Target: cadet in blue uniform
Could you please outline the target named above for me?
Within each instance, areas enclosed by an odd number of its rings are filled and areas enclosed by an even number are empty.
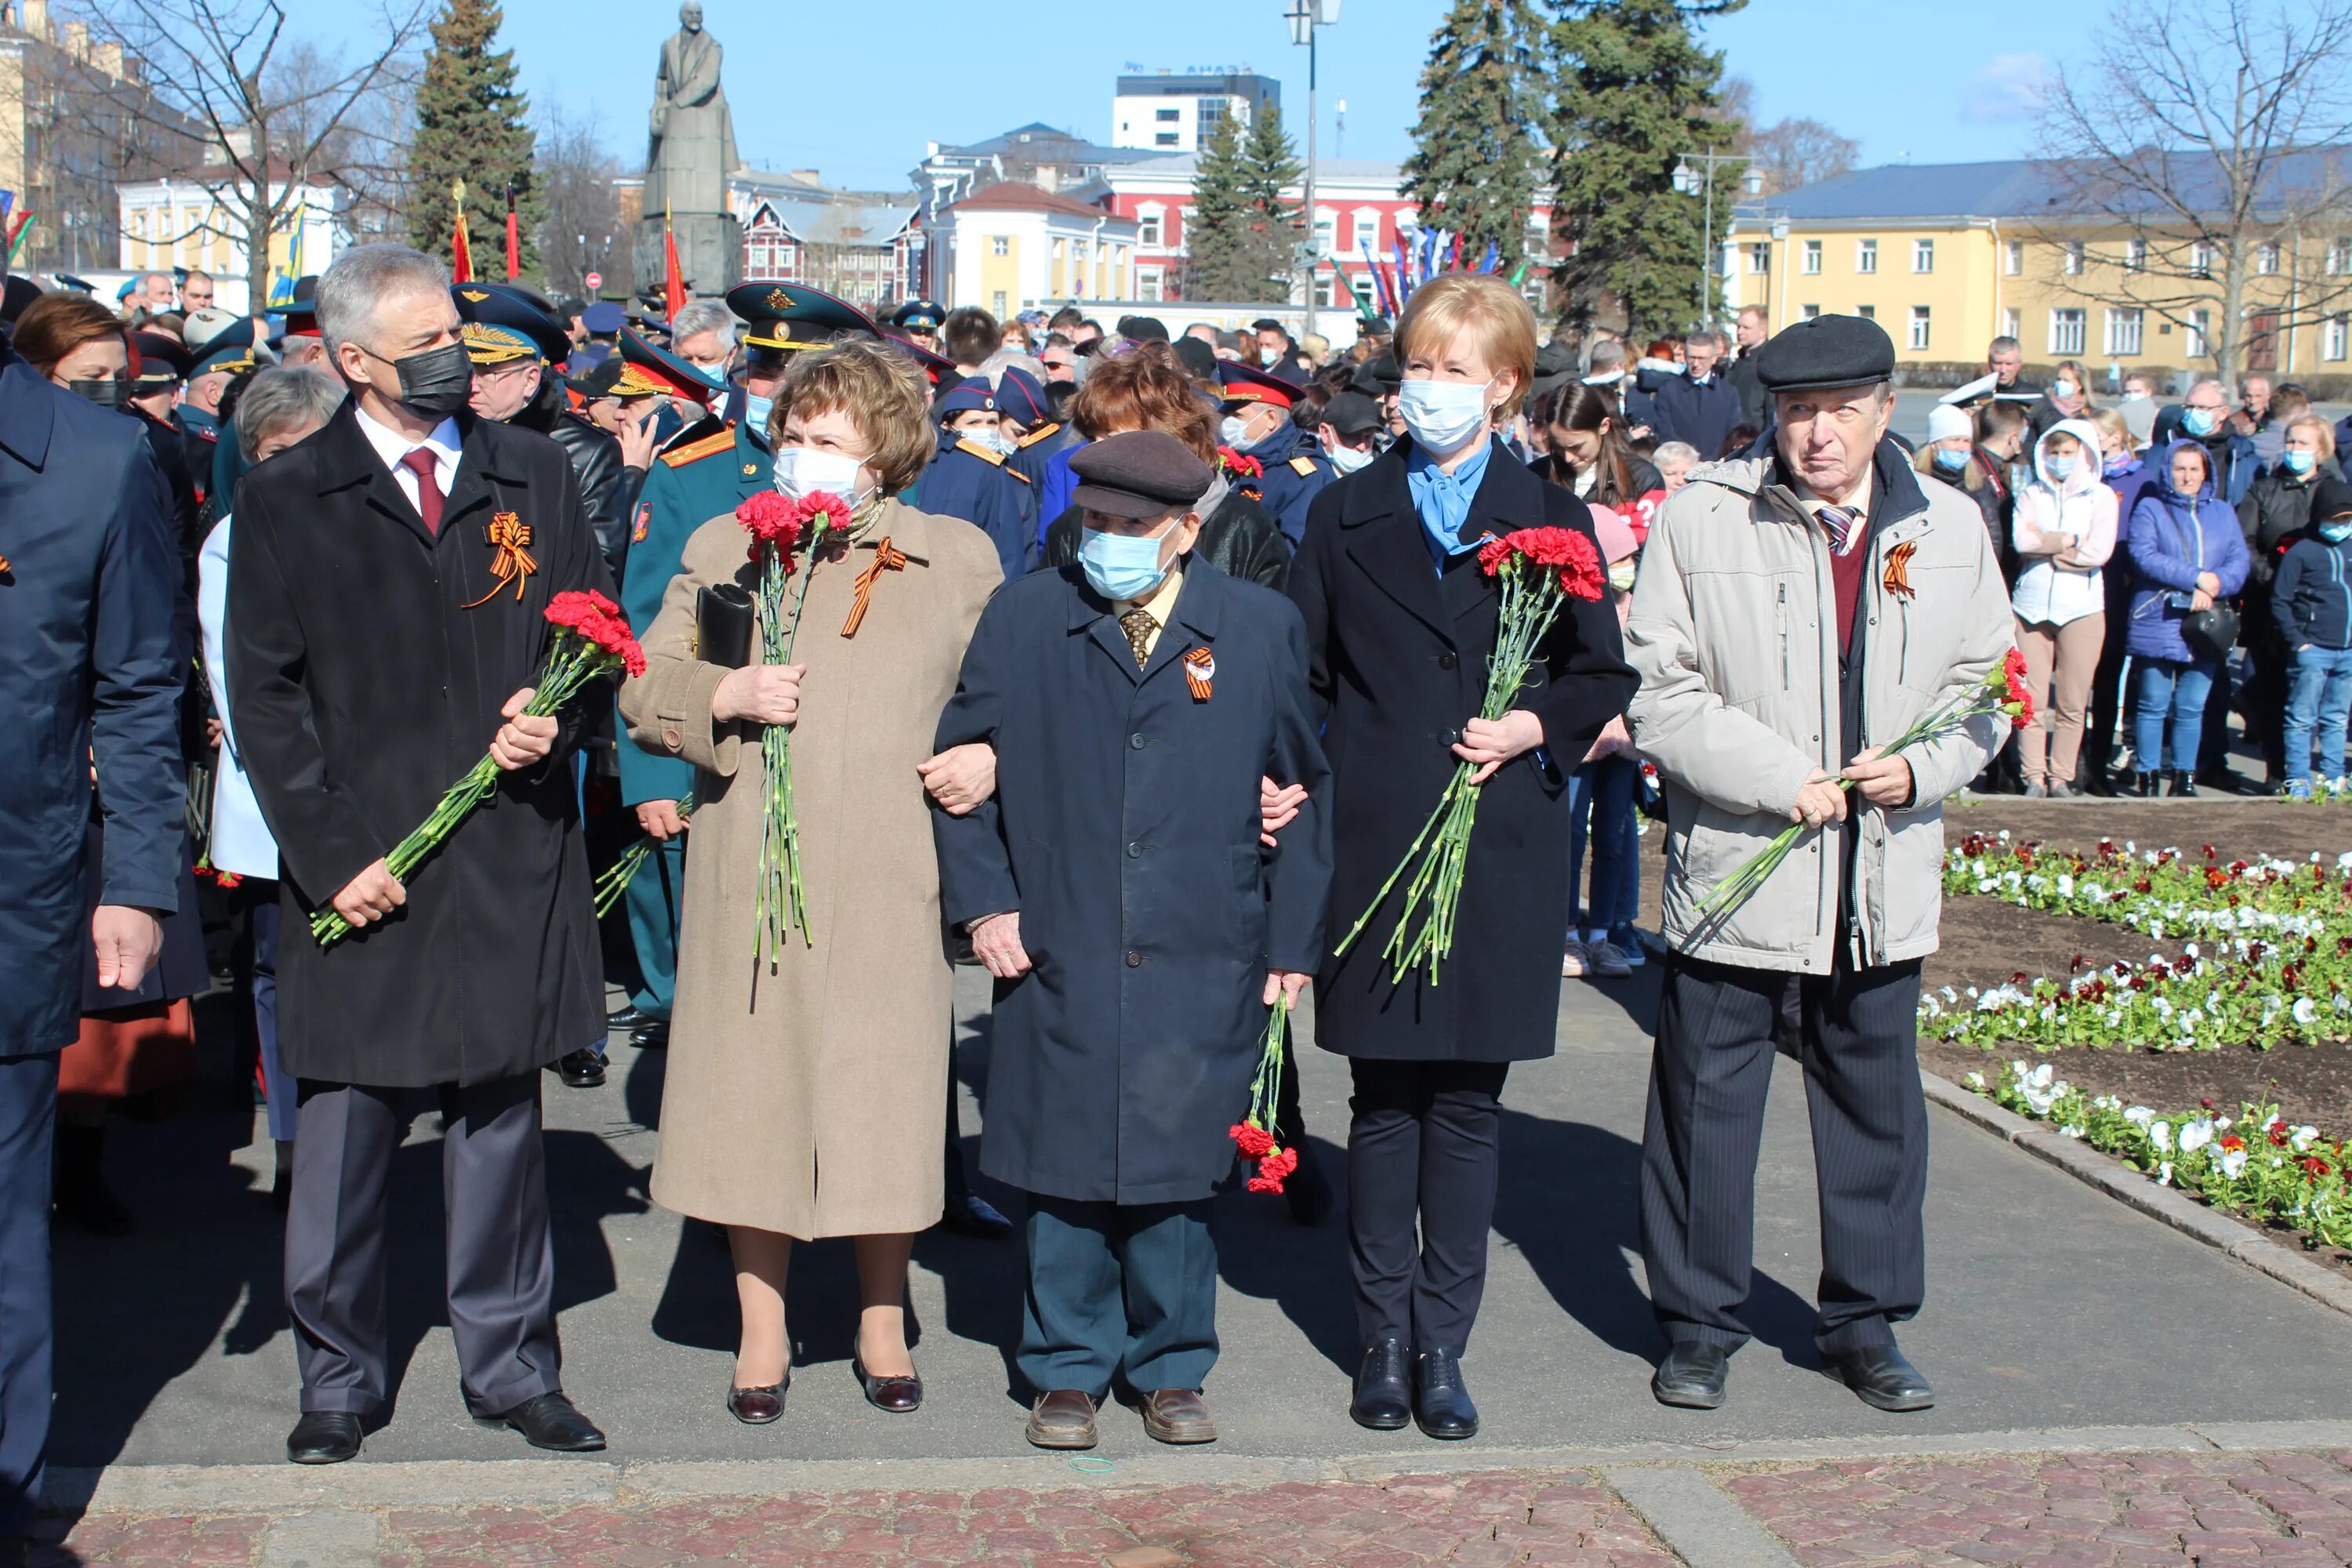
[[[998,754],[996,795],[961,818],[934,811],[945,917],[968,929],[996,984],[982,1170],[1029,1193],[1027,1291],[1017,1364],[1035,1392],[1027,1434],[1042,1448],[1091,1447],[1097,1403],[1117,1384],[1137,1396],[1148,1434],[1165,1443],[1205,1443],[1217,1434],[1198,1391],[1217,1357],[1209,1196],[1234,1164],[1228,1129],[1246,1112],[1269,1005],[1281,993],[1295,997],[1319,956],[1329,869],[1328,775],[1310,705],[1304,621],[1274,592],[1186,559],[1213,470],[1165,431],[1109,435],[1073,456],[1087,531],[1079,563],[1007,583],[982,615],[937,743],[990,742]],[[1260,841],[1260,776],[1305,786],[1306,800],[1275,851]]]
[[[1222,411],[1220,443],[1260,466],[1260,474],[1236,476],[1235,483],[1245,494],[1252,491],[1276,520],[1295,551],[1303,537],[1308,506],[1337,473],[1311,433],[1299,428],[1291,418],[1300,390],[1269,373],[1232,362],[1219,362]]]
[[[937,515],[957,516],[983,529],[996,545],[1007,582],[1024,575],[1034,560],[1037,516],[1034,489],[1027,477],[1008,465],[1007,451],[1012,444],[1001,436],[994,394],[980,377],[972,377],[938,399],[933,408],[941,424],[938,449],[919,483],[919,509]]]
[[[1044,387],[1024,370],[1007,364],[997,374],[995,392],[1001,431],[1013,444],[1006,464],[1030,480],[1033,496],[1041,496],[1049,461],[1054,454],[1078,440],[1074,429],[1055,418]]]
[[[937,302],[919,298],[902,303],[889,315],[890,335],[908,341],[935,354],[939,352],[939,333],[947,313]]]

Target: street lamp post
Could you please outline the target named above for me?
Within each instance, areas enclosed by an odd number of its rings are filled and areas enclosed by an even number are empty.
[[[1316,282],[1315,271],[1320,258],[1316,215],[1317,105],[1317,30],[1338,22],[1341,0],[1291,0],[1286,15],[1295,46],[1304,46],[1309,50],[1309,79],[1307,150],[1303,190],[1306,234],[1298,251],[1307,268],[1303,336],[1315,335],[1317,327]]]
[[[1744,154],[1688,153],[1680,155],[1672,175],[1672,187],[1684,195],[1697,194],[1703,196],[1705,226],[1702,237],[1702,277],[1699,298],[1700,324],[1711,327],[1716,311],[1717,298],[1712,285],[1717,246],[1712,226],[1712,183],[1715,171],[1720,165],[1748,163]]]

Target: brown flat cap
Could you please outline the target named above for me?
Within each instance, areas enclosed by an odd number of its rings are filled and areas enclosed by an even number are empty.
[[[1068,466],[1079,480],[1072,498],[1080,507],[1109,516],[1131,519],[1153,518],[1199,500],[1213,479],[1213,470],[1174,437],[1162,431],[1145,430],[1112,435],[1076,449]]]

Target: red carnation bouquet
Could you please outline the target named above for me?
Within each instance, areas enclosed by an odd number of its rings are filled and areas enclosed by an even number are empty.
[[[1260,458],[1241,453],[1231,447],[1220,446],[1217,450],[1222,468],[1229,479],[1255,479],[1263,477],[1264,466]]]
[[[845,531],[850,523],[851,505],[837,495],[821,492],[795,500],[771,490],[745,500],[734,513],[751,536],[750,559],[759,569],[758,595],[763,663],[790,664],[811,573],[803,573],[788,617],[785,609],[786,584],[795,572],[794,551],[804,548],[812,562],[827,531]],[[793,803],[788,727],[767,725],[761,740],[765,814],[758,881],[758,921],[754,952],[773,965],[794,925],[800,929],[805,947],[810,941]]]
[[[1958,732],[1976,718],[1997,711],[2007,714],[2019,727],[2032,721],[2034,711],[2023,655],[2012,647],[2000,663],[1990,669],[1984,679],[1940,705],[1893,741],[1879,748],[1882,755],[1893,755],[1909,748]],[[1811,827],[1795,822],[1780,832],[1764,849],[1715,888],[1700,904],[1701,920],[1712,921],[1725,918],[1759,889]],[[1833,781],[1842,790],[1852,790],[1852,781],[1841,775]]]
[[[620,670],[633,677],[644,673],[646,659],[619,606],[603,594],[590,590],[556,593],[543,614],[556,631],[525,715],[546,718],[559,712],[591,681]],[[386,857],[387,868],[395,879],[405,880],[495,789],[502,770],[487,752],[444,796],[423,824],[408,834]],[[314,939],[324,948],[349,933],[352,928],[331,906],[314,913],[310,923]]]
[[[1509,710],[1538,656],[1537,650],[1570,597],[1597,603],[1606,592],[1606,572],[1593,540],[1575,529],[1544,527],[1513,531],[1498,539],[1489,535],[1478,552],[1480,567],[1501,584],[1501,608],[1480,718],[1492,722]],[[1404,902],[1384,952],[1398,983],[1416,966],[1426,966],[1431,984],[1437,984],[1439,963],[1451,952],[1454,917],[1480,792],[1470,781],[1475,768],[1461,761],[1430,817],[1375,899],[1336,950],[1344,954],[1402,879],[1406,880]]]
[[[1248,1191],[1282,1194],[1284,1179],[1298,1167],[1297,1151],[1280,1147],[1273,1133],[1286,1049],[1286,1023],[1292,999],[1286,991],[1271,1009],[1269,1023],[1264,1037],[1258,1070],[1251,1087],[1251,1105],[1244,1121],[1229,1128],[1229,1134],[1243,1157],[1257,1162],[1257,1170],[1247,1181]]]

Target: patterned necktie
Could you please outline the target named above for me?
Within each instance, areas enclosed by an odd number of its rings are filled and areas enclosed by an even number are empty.
[[[1850,550],[1859,531],[1861,514],[1856,510],[1843,507],[1824,505],[1815,514],[1828,533],[1834,555],[1843,556]]]
[[[1158,628],[1159,622],[1146,610],[1139,606],[1120,615],[1119,622],[1139,669],[1145,666],[1150,657],[1151,634]]]
[[[416,476],[418,510],[428,533],[436,537],[442,518],[445,497],[438,482],[436,455],[430,446],[419,446],[407,452],[400,461]]]

